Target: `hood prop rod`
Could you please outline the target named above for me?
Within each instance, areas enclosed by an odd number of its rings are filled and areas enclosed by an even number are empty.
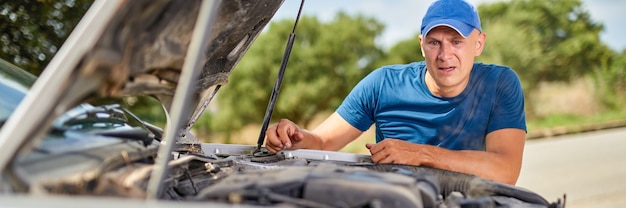
[[[291,52],[294,43],[295,37],[295,31],[302,11],[303,5],[305,0],[302,0],[292,31],[289,36],[285,51],[282,58],[281,64],[277,78],[267,107],[259,137],[257,141],[257,147],[254,153],[261,152],[261,147],[264,143],[265,135],[267,129],[274,109],[275,103],[279,93],[282,81],[284,74]]]

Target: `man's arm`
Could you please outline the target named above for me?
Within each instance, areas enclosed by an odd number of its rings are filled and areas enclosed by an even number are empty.
[[[272,152],[277,152],[284,149],[312,149],[331,150],[335,151],[339,150],[362,134],[362,132],[351,125],[337,113],[335,112],[313,130],[309,131],[301,128],[291,121],[287,119],[282,119],[277,123],[268,128],[266,132],[267,139],[266,144],[266,148]]]
[[[426,166],[453,171],[471,174],[484,178],[503,183],[515,185],[520,172],[526,133],[520,129],[509,128],[507,129],[502,129],[489,133],[486,137],[486,151],[463,150],[459,151],[455,151],[429,145],[414,144],[400,140],[394,139],[387,139],[377,144],[367,144],[367,148],[370,149],[373,161],[379,163],[392,163],[418,165]]]

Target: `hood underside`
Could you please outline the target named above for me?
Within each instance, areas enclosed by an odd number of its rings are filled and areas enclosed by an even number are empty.
[[[196,80],[179,80],[201,4],[200,0],[173,1],[169,0],[134,0],[124,2],[118,13],[112,20],[92,51],[85,55],[83,63],[93,63],[78,68],[99,68],[98,73],[106,72],[105,82],[96,89],[99,96],[108,97],[119,97],[133,95],[152,95],[162,102],[166,109],[170,108],[176,87],[179,82],[192,82],[194,91],[193,100],[194,108],[199,109],[200,103],[208,99],[215,86],[226,84],[231,71],[278,9],[283,1],[265,0],[249,0],[221,1],[215,11],[215,20],[206,39],[206,44],[202,48],[202,70]]]

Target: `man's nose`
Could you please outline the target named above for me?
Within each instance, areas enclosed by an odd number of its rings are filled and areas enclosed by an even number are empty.
[[[445,43],[441,43],[439,52],[438,56],[438,60],[439,59],[444,61],[450,59],[452,56],[452,52],[450,44]]]

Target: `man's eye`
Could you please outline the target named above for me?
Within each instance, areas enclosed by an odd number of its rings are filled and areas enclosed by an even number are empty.
[[[457,45],[462,43],[462,42],[458,40],[454,40],[453,43],[453,44]]]
[[[432,41],[431,40],[430,45],[439,45],[439,42],[437,41]]]

